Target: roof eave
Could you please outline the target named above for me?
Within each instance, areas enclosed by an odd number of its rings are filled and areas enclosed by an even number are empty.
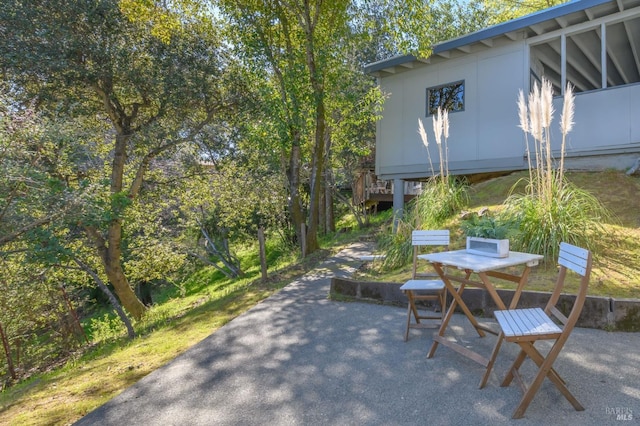
[[[530,26],[538,24],[542,22],[554,19],[576,12],[580,12],[599,5],[611,2],[613,0],[578,0],[558,5],[526,16],[509,21],[472,33],[434,45],[432,54],[437,54],[456,49],[482,41],[490,39],[521,30]],[[386,69],[416,61],[418,59],[413,55],[401,55],[366,65],[364,69],[365,73],[369,74],[373,74]]]

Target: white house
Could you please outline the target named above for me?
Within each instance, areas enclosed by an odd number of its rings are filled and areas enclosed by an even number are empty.
[[[377,124],[375,172],[379,179],[394,180],[394,188],[404,188],[403,181],[424,179],[432,174],[426,150],[418,134],[418,119],[423,119],[430,141],[430,154],[437,174],[439,160],[431,123],[432,112],[440,105],[448,107],[450,124],[448,167],[450,174],[468,174],[527,169],[525,138],[520,128],[516,103],[519,90],[528,93],[533,82],[544,77],[552,82],[557,96],[554,100],[556,111],[561,111],[563,91],[569,81],[575,86],[575,126],[568,138],[566,155],[567,167],[571,169],[629,168],[640,154],[640,0],[582,0],[571,2],[435,45],[432,56],[426,59],[409,56],[399,56],[368,65],[365,71],[377,77],[380,87],[388,96],[384,106],[383,118]],[[404,194],[394,194],[394,209],[402,208]],[[554,124],[556,135],[552,135],[552,142],[560,149],[559,127]]]

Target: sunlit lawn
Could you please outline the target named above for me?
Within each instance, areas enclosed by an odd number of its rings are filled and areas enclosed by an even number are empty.
[[[263,284],[255,278],[258,273],[252,269],[247,271],[249,278],[233,282],[224,278],[212,268],[206,268],[191,277],[184,286],[183,295],[170,298],[149,311],[143,324],[138,326],[145,334],[131,341],[123,337],[103,344],[61,368],[12,387],[0,394],[0,424],[17,425],[69,424],[101,405],[146,375],[169,361],[209,335],[236,316],[244,312],[314,266],[327,252],[323,251],[301,264],[291,264],[297,259],[291,258],[271,272],[268,282]]]
[[[640,212],[640,179],[615,171],[597,173],[569,173],[568,178],[579,187],[589,190],[593,194],[605,205],[612,214],[611,222],[604,224],[606,233],[598,239],[589,294],[618,298],[640,298]],[[494,211],[499,209],[513,186],[519,182],[518,189],[523,187],[522,179],[528,176],[527,172],[522,172],[494,179],[473,186],[470,193],[471,197],[469,210],[476,211],[485,206]],[[548,262],[532,269],[526,289],[538,291],[549,291],[553,289],[557,272],[555,262]],[[359,275],[360,280],[369,278],[381,281],[402,282],[410,276],[411,270],[409,266],[393,271],[383,271],[374,263],[370,270]],[[448,226],[452,231],[452,249],[460,249],[465,247],[465,237],[459,228],[458,219],[454,219]],[[577,290],[578,280],[569,278],[566,291]],[[514,284],[496,281],[498,288],[513,288]]]

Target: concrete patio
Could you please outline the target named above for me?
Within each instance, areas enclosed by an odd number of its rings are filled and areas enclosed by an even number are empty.
[[[440,425],[470,424],[489,425],[504,424],[531,425],[549,424],[580,425],[633,424],[640,422],[640,333],[614,333],[594,329],[576,328],[555,365],[573,393],[587,410],[577,413],[551,383],[546,380],[522,420],[511,420],[511,414],[522,395],[517,383],[503,389],[498,383],[518,350],[513,344],[504,344],[488,386],[480,391],[477,386],[483,372],[482,367],[442,346],[431,360],[426,358],[432,335],[431,330],[412,330],[409,342],[402,341],[407,311],[398,307],[368,303],[351,303],[328,300],[331,276],[348,277],[360,264],[359,256],[369,253],[369,247],[363,242],[344,250],[318,268],[232,321],[171,362],[147,376],[115,398],[78,421],[78,425],[362,425],[402,425],[417,424]],[[455,315],[453,331],[465,345],[482,353],[489,353],[495,341],[494,335],[479,339],[462,315]]]

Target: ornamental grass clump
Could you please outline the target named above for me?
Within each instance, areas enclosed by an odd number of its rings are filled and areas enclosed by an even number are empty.
[[[428,181],[423,183],[421,192],[408,206],[402,217],[398,221],[395,234],[386,236],[379,242],[386,255],[383,267],[388,268],[396,268],[404,265],[411,259],[412,251],[411,232],[416,229],[436,229],[442,227],[444,223],[463,208],[468,202],[467,184],[449,175],[448,166],[448,151],[449,123],[448,112],[439,108],[432,121],[436,144],[438,148],[439,164],[438,174],[434,169],[433,163],[429,150],[429,141],[422,120],[418,118],[418,133],[423,144],[427,149],[427,156],[432,176]]]
[[[427,151],[428,160],[433,178],[424,184],[422,192],[415,200],[412,212],[415,229],[425,229],[439,227],[453,215],[460,211],[466,204],[468,200],[467,186],[459,180],[449,175],[448,164],[448,150],[449,124],[448,111],[438,108],[437,113],[432,116],[433,129],[438,150],[439,158],[439,173],[435,172],[429,150],[429,142],[421,119],[418,119],[418,133]]]
[[[566,179],[564,173],[567,136],[574,126],[574,94],[571,85],[567,84],[560,121],[560,129],[562,136],[559,161],[553,157],[550,136],[554,112],[552,84],[544,78],[541,86],[535,85],[526,102],[523,92],[519,92],[518,103],[520,126],[525,134],[529,173],[529,180],[524,194],[511,195],[505,202],[506,208],[505,214],[518,223],[520,234],[514,245],[522,250],[544,255],[548,259],[556,259],[561,241],[593,249],[592,240],[603,231],[602,220],[610,215],[596,198],[589,193],[578,188]]]

